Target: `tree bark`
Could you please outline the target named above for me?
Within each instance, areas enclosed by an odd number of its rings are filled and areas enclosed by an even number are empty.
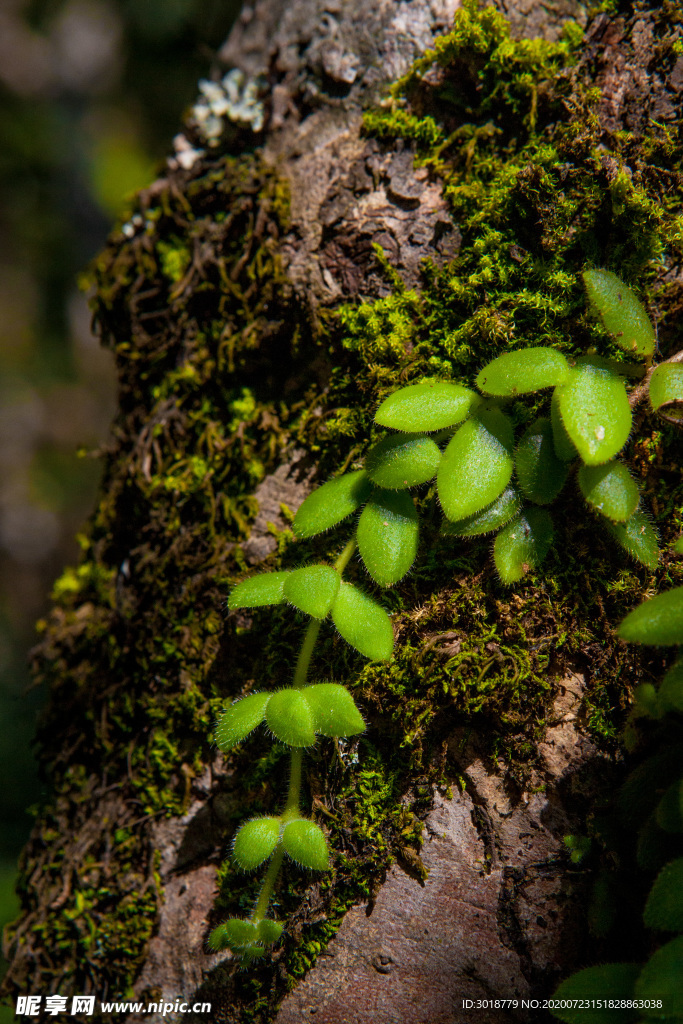
[[[216,1021],[442,1024],[472,1019],[462,1000],[489,1000],[475,1018],[482,1023],[534,1018],[531,1011],[491,1005],[491,1000],[541,999],[586,956],[589,875],[567,863],[564,836],[584,832],[587,810],[613,787],[619,768],[616,747],[589,737],[585,699],[602,669],[618,675],[625,658],[610,629],[620,606],[572,593],[565,619],[586,642],[551,649],[528,721],[510,728],[508,711],[462,714],[452,706],[410,740],[381,838],[354,833],[354,790],[370,748],[361,743],[343,767],[324,742],[308,763],[312,806],[345,824],[347,843],[330,885],[289,871],[280,898],[287,939],[252,977],[237,971],[230,955],[207,952],[209,928],[247,904],[254,888],[232,876],[217,905],[220,866],[234,830],[252,806],[266,811],[280,801],[278,781],[254,765],[270,749],[267,741],[225,760],[207,740],[218,707],[256,684],[286,685],[297,639],[286,614],[252,618],[223,614],[227,583],[248,568],[296,555],[285,534],[289,519],[312,486],[361,456],[378,383],[401,376],[415,358],[412,341],[400,356],[377,349],[364,363],[329,327],[329,313],[345,302],[377,302],[396,289],[376,253],[379,246],[405,289],[424,288],[424,259],[439,269],[455,258],[463,241],[437,174],[414,164],[411,147],[363,133],[362,116],[451,23],[458,0],[256,0],[244,9],[220,56],[224,65],[267,80],[266,129],[258,138],[236,129],[232,157],[207,145],[190,117],[165,174],[139,200],[138,216],[115,232],[96,269],[95,315],[104,339],[117,353],[121,409],[107,451],[102,501],[89,528],[82,569],[62,577],[57,604],[36,654],[36,672],[52,689],[40,747],[55,795],[40,812],[24,860],[24,914],[6,938],[12,962],[4,987],[12,996],[33,992],[211,1002]],[[499,639],[485,641],[482,616],[504,634],[512,619],[525,622],[524,638],[515,640],[529,659],[556,633],[555,610],[540,581],[511,596],[500,587],[481,546],[474,576],[409,582],[397,617],[398,643],[421,680],[461,654],[476,626],[481,670],[507,677]],[[576,78],[603,88],[599,114],[605,133],[678,116],[680,72],[659,79],[651,61],[652,15],[598,19],[590,25]],[[568,18],[586,24],[583,4],[504,0],[514,34],[558,39]],[[402,738],[394,723],[391,690],[363,676],[373,764],[388,765]],[[527,743],[526,769],[496,751],[497,714],[518,746]],[[321,668],[341,662],[352,684],[364,670],[329,638],[320,656]],[[606,554],[614,579],[624,568],[617,554]],[[452,626],[455,591],[464,617]]]

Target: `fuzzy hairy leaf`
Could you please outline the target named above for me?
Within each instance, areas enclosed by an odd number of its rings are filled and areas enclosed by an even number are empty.
[[[366,471],[373,483],[380,487],[392,490],[403,489],[425,483],[434,477],[441,458],[441,453],[434,440],[422,434],[396,434],[385,438],[374,446],[368,453],[365,464]]]
[[[284,585],[289,573],[285,572],[275,572],[259,574],[236,585],[229,596],[228,606],[231,610],[241,608],[274,605],[284,602]]]
[[[619,452],[626,442],[631,428],[631,412],[625,387],[621,379],[612,372],[586,364],[571,370],[567,382],[558,388],[559,411],[566,430],[585,464],[596,465],[609,461]]]
[[[235,952],[239,952],[256,941],[257,935],[257,929],[254,923],[245,919],[230,918],[213,930],[210,936],[208,944],[210,949],[215,952],[226,949],[230,949]]]
[[[468,416],[472,408],[479,400],[476,393],[460,385],[446,382],[427,382],[407,386],[395,392],[382,402],[375,416],[375,422],[384,427],[409,432],[416,432],[440,430],[459,423]]]
[[[545,557],[552,543],[553,537],[552,521],[549,514],[545,509],[529,508],[505,527],[496,537],[494,544],[494,561],[503,583],[509,584],[520,580],[529,570],[538,566]]]
[[[357,529],[357,539],[360,555],[372,578],[382,586],[388,587],[399,581],[409,570],[416,556],[419,536],[419,522],[413,499],[404,491],[379,490],[374,492],[361,514]]]
[[[349,583],[342,582],[336,599],[332,608],[332,619],[341,636],[358,651],[373,660],[390,660],[393,650],[393,631],[390,618],[382,607],[367,595]]]
[[[283,931],[283,925],[272,919],[265,918],[260,920],[256,926],[257,937],[257,941],[266,945],[274,944],[280,937]]]
[[[560,397],[557,387],[553,393],[551,401],[551,421],[555,453],[560,460],[566,462],[570,462],[577,458],[579,453],[564,426],[560,412],[559,401]]]
[[[659,930],[678,931],[683,931],[683,858],[679,858],[664,866],[654,883],[646,902],[643,918],[646,927]]]
[[[266,711],[266,723],[276,738],[288,745],[294,747],[304,747],[313,745],[315,741],[315,730],[312,710],[303,695],[303,690],[285,689],[273,693],[268,703]]]
[[[629,555],[647,567],[653,569],[657,566],[659,555],[657,536],[646,515],[642,511],[637,511],[624,523],[614,523],[607,521],[606,525],[619,543]]]
[[[660,686],[658,694],[658,703],[663,713],[674,710],[683,713],[683,659],[672,666],[665,675]]]
[[[615,460],[600,466],[583,466],[579,469],[578,480],[580,489],[585,499],[594,509],[615,522],[626,522],[634,513],[638,505],[640,494],[638,486],[623,463]]]
[[[653,812],[639,828],[636,855],[636,861],[639,868],[644,871],[651,872],[657,872],[680,852],[680,844],[677,837],[662,830],[656,823],[656,817]]]
[[[554,1004],[553,1015],[566,1024],[626,1024],[639,1019],[640,1015],[637,1010],[629,1008],[592,1008],[588,1010],[579,1006],[561,1006],[562,1002],[569,1003],[582,1000],[596,1000],[600,999],[604,1002],[608,1000],[626,1000],[633,996],[635,984],[640,972],[640,965],[632,963],[611,963],[586,968],[572,975],[560,984],[553,996]]]
[[[522,502],[520,494],[513,486],[508,486],[499,497],[479,512],[459,521],[453,522],[446,521],[441,528],[441,535],[446,536],[472,537],[494,532],[510,521],[521,510]]]
[[[549,347],[535,347],[503,354],[492,361],[478,374],[476,381],[477,385],[484,394],[499,396],[510,396],[533,392],[561,384],[568,378],[570,368],[567,360],[561,352]]]
[[[617,807],[621,821],[628,828],[635,830],[655,808],[660,793],[680,776],[680,767],[683,762],[683,744],[674,744],[666,746],[649,757],[631,772],[619,790],[617,801]]]
[[[315,732],[324,736],[343,737],[360,733],[365,730],[365,724],[350,693],[343,685],[331,683],[323,683],[305,687],[302,692],[312,712]]]
[[[263,817],[249,820],[240,828],[235,838],[233,846],[233,858],[235,862],[242,870],[247,871],[255,869],[270,857],[278,843],[279,839],[281,823],[279,818],[273,817]]]
[[[216,742],[221,750],[227,751],[247,737],[265,718],[266,707],[272,694],[268,692],[260,692],[248,696],[237,701],[224,711],[218,721],[216,729]]]
[[[515,467],[520,488],[526,497],[537,504],[543,505],[551,503],[561,491],[567,478],[568,470],[566,463],[560,460],[555,453],[552,428],[550,419],[540,417],[525,431],[515,454]]]
[[[665,1011],[654,1009],[644,1011],[644,1016],[662,1020],[679,1021],[683,1006],[683,936],[679,936],[655,951],[643,968],[635,986],[635,997],[644,1000],[662,1000]]]
[[[324,484],[312,492],[304,501],[296,513],[292,525],[294,534],[299,538],[309,538],[321,533],[336,525],[350,515],[366,501],[372,489],[371,483],[364,470],[358,470],[343,475]]]
[[[481,511],[501,494],[509,483],[513,468],[512,452],[513,442],[513,429],[509,420],[499,409],[479,409],[476,414],[459,428],[451,440],[442,457],[437,476],[438,495],[445,515],[450,521],[458,521]]]
[[[628,614],[619,627],[618,634],[623,640],[655,645],[671,645],[683,643],[683,587],[678,587],[660,594],[640,605]]]
[[[284,597],[298,609],[315,618],[324,618],[329,612],[339,589],[340,579],[339,573],[330,566],[322,565],[312,565],[295,570],[289,573],[284,585]]]
[[[658,825],[667,832],[676,833],[683,832],[683,780],[679,779],[668,787],[658,804],[656,810],[656,820]]]
[[[660,364],[654,371],[649,383],[649,396],[653,410],[662,412],[668,418],[678,422],[683,421],[683,363],[670,364]]]
[[[299,865],[315,870],[329,870],[329,855],[326,839],[321,829],[314,822],[304,819],[298,819],[288,823],[285,827],[282,840],[285,851]]]
[[[623,350],[644,357],[654,354],[656,341],[653,327],[643,305],[632,290],[611,271],[597,269],[584,272],[583,278],[592,312],[602,323],[606,331],[612,335]]]

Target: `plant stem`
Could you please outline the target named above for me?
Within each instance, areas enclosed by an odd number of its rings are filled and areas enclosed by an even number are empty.
[[[277,881],[284,856],[284,850],[281,845],[276,851],[268,867],[255,908],[251,916],[250,920],[256,923],[266,917],[270,900],[274,890]]]
[[[290,778],[286,805],[281,817],[285,822],[300,817],[300,800],[303,754],[303,748],[292,748],[291,753]],[[268,867],[256,905],[250,920],[257,922],[265,918],[284,858],[284,847],[279,844]],[[301,689],[306,685],[309,668],[322,620],[311,618],[305,634],[294,672],[293,685],[294,689]],[[334,567],[341,575],[352,557],[356,549],[355,535],[347,544],[335,562]]]
[[[294,748],[291,752],[290,779],[287,800],[284,815],[294,817],[298,816],[300,795],[303,755],[303,748]]]

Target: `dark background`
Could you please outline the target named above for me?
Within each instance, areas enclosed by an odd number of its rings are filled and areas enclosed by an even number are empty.
[[[126,196],[152,182],[185,110],[197,96],[197,79],[208,75],[216,49],[224,42],[241,0],[0,0],[0,737],[0,927],[14,916],[16,859],[31,827],[30,807],[41,799],[41,784],[32,752],[32,738],[45,694],[30,685],[26,656],[35,638],[35,623],[49,606],[50,591],[62,570],[78,561],[77,532],[94,503],[100,472],[95,450],[106,437],[115,406],[115,380],[112,360],[91,335],[87,298],[78,288],[78,277],[101,246],[112,223],[126,216]],[[0,1006],[0,1024],[14,1019],[13,1009]]]

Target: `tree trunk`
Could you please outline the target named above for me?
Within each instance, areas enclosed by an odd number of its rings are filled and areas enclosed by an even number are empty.
[[[443,549],[433,513],[415,573],[388,595],[398,642],[392,668],[371,667],[324,633],[315,677],[342,680],[353,688],[369,725],[364,738],[340,751],[322,740],[306,760],[313,813],[329,829],[336,862],[329,877],[286,870],[277,899],[286,937],[256,970],[239,972],[230,953],[210,954],[205,943],[212,926],[250,906],[259,880],[221,867],[235,829],[249,813],[270,812],[280,801],[286,761],[263,736],[224,760],[210,737],[219,708],[248,689],[289,684],[302,626],[286,608],[225,616],[227,587],[253,567],[298,564],[336,549],[292,541],[287,519],[311,488],[362,458],[378,396],[423,374],[461,373],[465,383],[516,334],[525,341],[581,316],[578,286],[573,306],[524,313],[456,296],[455,283],[485,267],[484,233],[459,223],[444,185],[457,149],[462,184],[476,180],[462,141],[414,163],[415,144],[363,124],[363,110],[387,111],[387,90],[451,24],[458,0],[257,0],[246,5],[220,59],[252,80],[264,76],[265,130],[259,131],[258,108],[209,130],[195,107],[163,176],[139,198],[136,214],[112,238],[93,271],[95,321],[118,361],[121,406],[105,456],[103,495],[84,540],[83,563],[57,582],[57,601],[35,654],[36,673],[52,694],[39,741],[54,795],[41,811],[23,860],[23,918],[9,930],[7,992],[212,1002],[216,1020],[374,1024],[536,1019],[519,1001],[548,996],[561,976],[606,950],[587,934],[590,874],[569,864],[563,838],[586,832],[587,813],[614,787],[619,758],[614,739],[642,662],[615,640],[612,627],[651,579],[645,569],[631,569],[570,500],[560,513],[562,538],[545,568],[509,589],[497,581],[487,541]],[[589,26],[573,67],[529,85],[518,133],[537,115],[539,138],[554,145],[560,127],[574,125],[552,167],[539,155],[518,168],[513,229],[503,208],[481,213],[487,231],[510,233],[510,274],[525,260],[551,261],[562,244],[572,282],[585,264],[586,250],[568,248],[569,233],[594,233],[593,262],[615,264],[637,249],[627,231],[643,232],[612,204],[625,160],[654,204],[664,188],[646,153],[651,123],[671,124],[679,111],[682,58],[652,57],[666,30],[665,15],[641,11],[637,16],[598,16]],[[474,120],[482,138],[506,137],[492,154],[502,167],[517,145],[494,102],[479,111],[475,60],[428,72],[401,109],[438,120],[445,93],[468,95],[469,115],[452,114],[450,132]],[[514,35],[557,40],[570,17],[585,26],[583,5],[570,1],[505,0]],[[650,253],[638,255],[649,280],[667,282],[669,307],[675,310],[681,283],[666,252],[655,274]],[[563,203],[581,174],[591,175],[599,192],[565,223]],[[653,427],[645,419],[629,459],[642,479],[649,475]],[[601,87],[593,121],[585,89]],[[477,1011],[462,1008],[466,999],[489,1001]],[[632,133],[631,143],[614,142],[620,128]],[[666,436],[656,456],[666,470]]]

